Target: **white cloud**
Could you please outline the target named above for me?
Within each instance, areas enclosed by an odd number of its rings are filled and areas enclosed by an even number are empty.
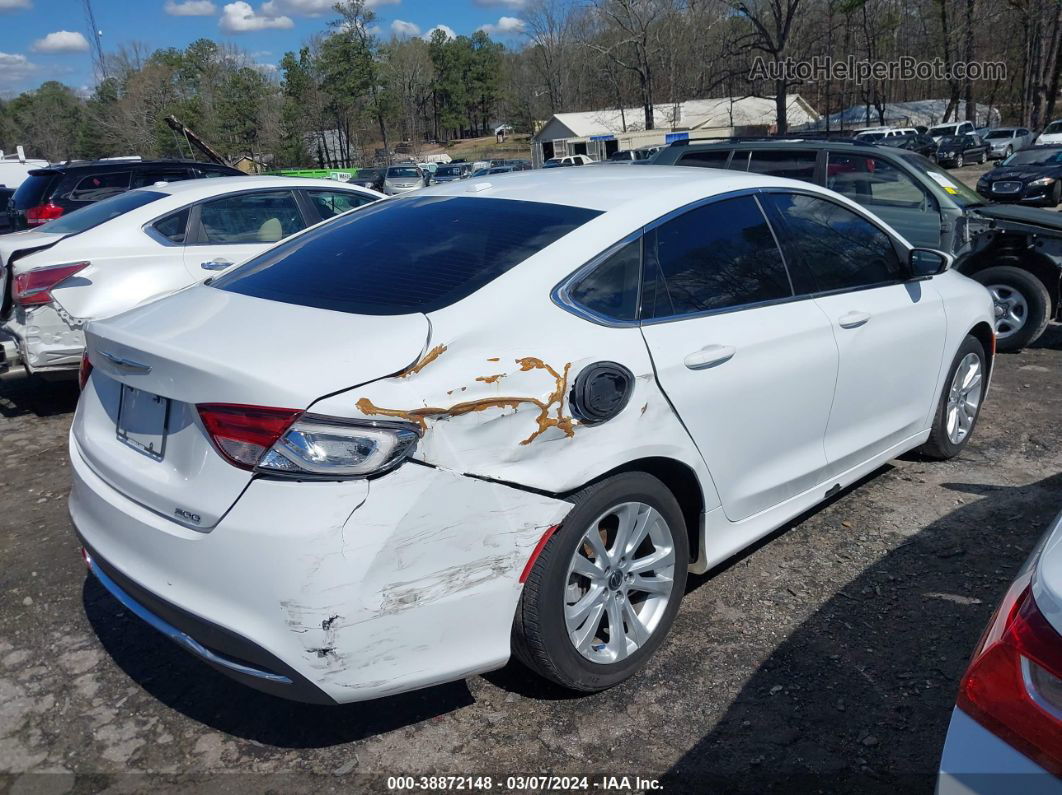
[[[179,2],[176,0],[166,0],[164,7],[165,13],[175,16],[211,16],[216,12],[217,8],[215,4],[209,0],[183,0]]]
[[[501,16],[497,23],[488,23],[477,28],[489,34],[510,35],[522,33],[526,27],[526,23],[521,19],[509,16]]]
[[[272,14],[263,6],[261,14],[256,13],[251,5],[243,0],[225,4],[219,23],[221,30],[228,33],[239,33],[252,32],[270,29],[289,29],[294,27],[294,23],[290,17],[281,15],[277,16]]]
[[[422,36],[423,40],[430,41],[434,32],[437,30],[441,30],[445,35],[447,39],[456,39],[456,34],[454,30],[448,26],[443,24],[439,24],[426,31]]]
[[[277,72],[278,68],[276,64],[268,63],[254,63],[251,67],[262,73],[269,75]]]
[[[33,8],[32,0],[0,0],[0,12],[3,12],[17,10],[29,10]]]
[[[279,16],[284,15],[316,17],[333,14],[336,0],[268,0],[262,6],[262,13],[271,16]],[[366,0],[365,7],[370,9],[386,5],[398,5],[402,0]]]
[[[407,37],[416,36],[421,33],[421,28],[414,23],[396,19],[391,24],[390,28],[392,33],[399,37]]]
[[[515,10],[524,8],[527,4],[527,0],[474,0],[474,4],[481,7],[502,7]]]
[[[23,55],[0,52],[0,86],[8,86],[16,84],[32,76],[38,68]]]
[[[44,38],[35,41],[32,47],[33,51],[42,53],[53,54],[87,52],[89,48],[89,44],[86,38],[79,32],[62,30],[47,34]]]

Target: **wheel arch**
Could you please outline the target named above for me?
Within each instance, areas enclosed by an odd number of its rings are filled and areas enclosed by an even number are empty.
[[[994,347],[994,330],[986,321],[980,321],[969,330],[968,335],[974,336],[981,344],[986,353],[986,376],[990,376],[994,361],[992,354]]]
[[[1055,317],[1058,311],[1062,293],[1060,286],[1062,279],[1062,269],[1051,260],[1047,255],[1032,251],[1025,247],[1025,236],[1007,235],[998,237],[991,245],[964,262],[958,270],[965,275],[971,276],[990,267],[1003,266],[1016,267],[1026,271],[1043,283],[1047,289],[1051,301],[1050,316]]]

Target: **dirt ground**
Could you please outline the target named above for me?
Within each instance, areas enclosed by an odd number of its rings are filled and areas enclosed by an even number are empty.
[[[956,689],[971,650],[998,599],[1062,501],[1062,328],[1056,324],[1031,350],[998,357],[990,394],[972,442],[960,458],[943,464],[910,457],[895,461],[709,575],[693,578],[670,638],[645,671],[630,682],[602,694],[576,697],[541,683],[515,664],[487,676],[377,701],[330,708],[293,704],[240,687],[195,660],[128,613],[86,575],[65,510],[68,487],[66,436],[76,399],[76,385],[33,385],[20,375],[0,376],[0,793],[191,791],[387,791],[386,776],[408,774],[494,774],[500,792],[506,775],[567,774],[591,776],[590,792],[605,774],[657,780],[665,792],[930,791]],[[639,789],[633,780],[612,791]]]

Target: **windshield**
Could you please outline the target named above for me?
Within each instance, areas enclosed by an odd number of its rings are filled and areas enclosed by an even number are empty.
[[[215,280],[212,286],[244,295],[292,304],[357,314],[386,315],[434,311],[458,302],[596,216],[600,211],[554,204],[508,199],[433,196],[390,200],[338,218],[275,247]]]
[[[884,133],[862,133],[856,136],[857,139],[862,141],[875,142],[882,139],[884,137]]]
[[[985,137],[987,139],[1008,139],[1013,137],[1013,130],[994,130],[987,133]]]
[[[162,198],[168,194],[144,190],[133,190],[97,202],[72,212],[38,227],[42,231],[55,234],[75,234],[83,232],[140,207]]]
[[[387,173],[388,178],[398,177],[401,178],[419,178],[420,174],[415,167],[390,167]]]
[[[950,199],[962,208],[985,205],[982,197],[962,182],[955,178],[948,172],[936,164],[921,155],[912,153],[906,156],[910,158],[914,167],[920,168],[949,195]]]
[[[1062,149],[1058,148],[1048,149],[1029,149],[1016,152],[1004,160],[1000,165],[1012,166],[1019,165],[1055,165],[1062,164]]]
[[[1047,126],[1044,131],[1045,134],[1062,134],[1062,121],[1054,121]]]
[[[381,169],[360,169],[353,179],[365,181],[374,180],[378,178],[381,172]]]
[[[461,169],[457,166],[440,166],[436,171],[436,176],[454,176],[459,175]]]
[[[940,147],[959,145],[963,141],[961,136],[948,135],[943,137],[939,143]]]
[[[943,125],[941,126],[934,127],[929,130],[929,135],[934,136],[943,136],[954,135],[957,129],[957,125]]]

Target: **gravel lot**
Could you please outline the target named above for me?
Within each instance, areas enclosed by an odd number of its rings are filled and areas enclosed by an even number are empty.
[[[773,788],[929,792],[960,675],[993,606],[1062,500],[1062,327],[1053,325],[1033,349],[997,359],[993,387],[972,443],[959,459],[942,464],[911,457],[893,462],[710,575],[693,578],[670,639],[643,675],[606,693],[577,698],[534,680],[515,664],[485,677],[374,702],[331,708],[296,705],[241,688],[197,662],[131,616],[86,576],[66,513],[66,435],[76,399],[74,384],[38,386],[15,374],[0,377],[0,755],[0,792],[115,791],[230,789],[290,791],[384,790],[386,774],[442,773],[638,775],[659,778],[666,792],[759,791]]]

